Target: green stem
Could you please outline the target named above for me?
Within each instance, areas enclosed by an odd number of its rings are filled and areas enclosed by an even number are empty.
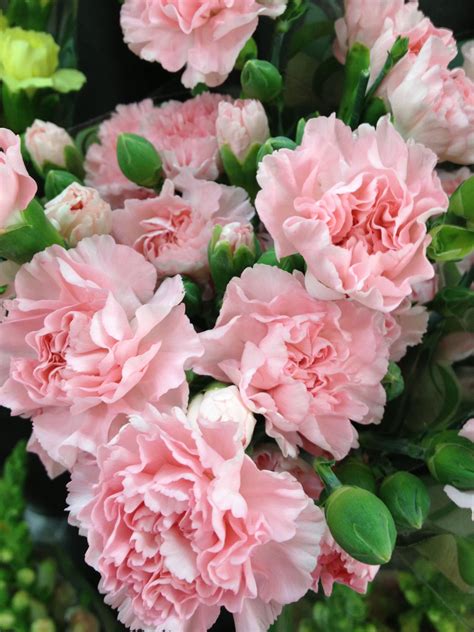
[[[313,462],[313,466],[316,472],[321,479],[328,493],[329,494],[333,493],[336,489],[342,486],[342,484],[330,467],[336,462],[332,461],[328,461],[321,457],[316,457]]]
[[[413,459],[424,460],[426,450],[422,446],[403,439],[394,439],[390,437],[383,436],[377,436],[369,432],[360,434],[359,441],[361,448],[384,453],[388,452],[408,456]]]

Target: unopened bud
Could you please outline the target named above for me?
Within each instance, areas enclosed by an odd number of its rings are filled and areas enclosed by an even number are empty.
[[[134,134],[123,133],[119,135],[117,142],[117,159],[121,170],[126,178],[138,185],[148,188],[157,188],[161,183],[163,178],[161,158],[155,148],[149,141],[142,137]]]
[[[283,82],[281,74],[275,66],[269,62],[256,59],[251,59],[245,63],[241,76],[241,83],[244,97],[257,99],[265,103],[270,102],[280,95],[282,90]]]
[[[76,176],[69,172],[61,170],[50,170],[47,174],[45,182],[45,194],[48,200],[52,200],[62,193],[71,183],[80,183],[80,180]]]
[[[219,225],[215,227],[209,246],[209,263],[212,277],[217,293],[222,295],[230,279],[235,276],[240,276],[244,269],[253,265],[260,254],[260,248],[251,224],[241,224],[236,221],[223,227]]]
[[[361,461],[356,459],[349,459],[339,464],[338,464],[334,471],[339,480],[345,485],[349,485],[359,487],[365,489],[375,495],[376,489],[376,484],[375,477],[370,467]]]
[[[408,472],[403,471],[399,471],[387,477],[383,482],[380,488],[380,496],[389,509],[398,528],[403,530],[410,529],[420,529],[428,515],[430,507],[430,498],[426,486],[419,478]]]
[[[360,562],[372,565],[386,564],[391,558],[395,544],[397,532],[391,513],[381,499],[363,488],[344,485],[336,489],[328,498],[325,510],[327,523],[332,535],[337,543],[352,557]]]
[[[427,457],[427,465],[433,477],[441,483],[451,485],[461,490],[474,489],[474,443],[464,437],[459,436],[456,431],[446,431],[438,435],[432,439],[428,448]]]

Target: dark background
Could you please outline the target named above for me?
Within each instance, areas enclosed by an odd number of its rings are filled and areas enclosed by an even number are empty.
[[[77,23],[77,48],[79,67],[87,76],[87,84],[76,99],[75,125],[79,126],[114,109],[117,104],[136,101],[149,96],[168,98],[185,94],[177,76],[170,75],[157,64],[152,64],[142,61],[128,50],[122,39],[119,21],[120,6],[118,0],[79,0]],[[459,40],[474,38],[474,0],[420,0],[420,7],[436,25],[452,29]],[[50,482],[36,456],[30,457],[27,493],[30,503],[40,512],[53,515],[61,515],[64,510],[66,476]],[[7,410],[0,408],[0,464],[20,438],[28,438],[30,431],[30,421],[11,418]],[[234,628],[230,618],[225,618],[216,626],[215,631],[228,632]],[[85,541],[79,538],[75,545],[75,557],[80,560]]]

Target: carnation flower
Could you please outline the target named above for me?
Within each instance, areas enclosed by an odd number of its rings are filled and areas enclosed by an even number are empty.
[[[32,125],[25,131],[25,144],[30,156],[40,170],[47,164],[64,168],[66,167],[65,150],[68,146],[74,146],[74,141],[66,130],[52,123],[36,119]]]
[[[0,325],[0,404],[11,409],[13,414],[33,417],[33,442],[41,448],[49,473],[58,473],[58,463],[65,469],[73,466],[80,451],[95,454],[100,445],[107,442],[117,429],[125,415],[141,411],[148,402],[162,406],[182,404],[186,397],[185,362],[202,352],[198,337],[184,313],[182,281],[178,277],[164,281],[155,293],[156,272],[151,264],[129,247],[117,245],[109,235],[83,239],[75,249],[67,250],[55,245],[36,255],[31,262],[22,266],[15,279],[15,299],[6,302],[8,314]]]
[[[356,592],[364,594],[366,592],[368,583],[373,581],[380,567],[376,565],[371,565],[360,562],[354,559],[337,544],[331,534],[327,526],[321,544],[321,551],[316,568],[313,574],[314,581],[313,590],[318,593],[320,583],[325,594],[328,598],[332,593],[334,583],[346,585]]]
[[[233,68],[240,51],[256,29],[259,16],[266,15],[276,17],[282,14],[286,8],[287,0],[186,0],[185,5],[179,0],[125,0],[121,13],[121,22],[125,41],[133,52],[149,62],[159,62],[168,72],[176,72],[185,67],[181,82],[189,89],[202,82],[213,87],[223,83]]]
[[[385,339],[384,315],[349,301],[330,302],[313,299],[305,290],[302,276],[294,276],[275,267],[257,265],[245,270],[240,278],[235,278],[229,283],[215,328],[200,335],[206,353],[194,363],[194,371],[238,385],[244,403],[255,413],[265,416],[267,434],[276,439],[285,456],[296,456],[299,445],[316,452],[318,448],[332,454],[338,459],[343,458],[356,443],[357,433],[351,422],[372,423],[380,421],[385,403],[385,392],[380,383],[387,370],[389,341]]]
[[[28,175],[21,153],[21,144],[20,137],[8,129],[0,127],[0,183],[1,187],[0,208],[0,229],[8,227],[18,221],[19,217],[18,213],[26,208],[35,196],[37,189],[36,181]]]
[[[83,461],[74,469],[70,486],[69,504],[72,520],[88,538],[89,547],[85,560],[101,573],[100,589],[107,603],[119,610],[119,619],[132,629],[207,631],[216,620],[222,607],[233,613],[237,632],[265,632],[286,604],[300,599],[311,585],[324,524],[322,512],[304,492],[300,484],[290,474],[261,471],[245,452],[239,437],[238,423],[197,419],[192,425],[180,409],[164,414],[149,410],[144,418],[135,418],[118,433],[117,438],[99,450],[97,462]]]
[[[305,258],[308,268],[306,278],[307,290],[317,298],[328,299],[352,298],[371,308],[387,312],[396,308],[412,291],[413,284],[433,277],[435,271],[425,255],[430,240],[425,223],[429,217],[447,210],[448,201],[435,172],[436,157],[428,148],[403,140],[386,117],[380,120],[376,129],[364,124],[354,133],[333,115],[329,118],[321,117],[308,121],[301,145],[294,150],[282,149],[265,157],[261,163],[257,176],[261,189],[256,198],[257,212],[274,240],[277,256],[282,257],[298,252]]]
[[[275,444],[266,444],[257,448],[252,454],[252,458],[260,470],[268,470],[279,473],[286,472],[292,475],[302,486],[306,494],[312,499],[317,500],[324,488],[323,483],[311,465],[300,457],[295,458],[285,457]]]
[[[228,97],[207,93],[184,102],[170,101],[159,107],[154,107],[151,100],[126,106],[119,106],[110,119],[101,124],[99,131],[100,144],[92,144],[88,151],[85,159],[86,184],[96,188],[103,199],[107,200],[114,208],[123,207],[126,199],[144,199],[155,195],[153,191],[139,187],[127,179],[120,170],[116,156],[117,138],[121,133],[134,133],[144,137],[152,143],[158,151],[163,162],[163,168],[167,177],[175,178],[184,170],[198,178],[216,180],[220,172],[220,160],[216,134],[216,122],[219,104]]]
[[[441,169],[438,170],[438,174],[442,185],[444,190],[448,196],[452,195],[462,183],[473,175],[468,167],[462,167],[454,171],[448,171]]]
[[[445,492],[452,501],[460,508],[470,509],[472,513],[472,519],[474,522],[474,490],[462,491],[450,485],[446,485],[444,488]],[[459,433],[460,436],[470,440],[470,441],[474,442],[474,419],[470,419],[465,424]]]
[[[382,85],[379,94],[387,103],[393,115],[395,126],[404,138],[411,138],[427,146],[436,153],[440,161],[449,161],[459,164],[470,164],[474,162],[474,84],[466,75],[462,68],[449,69],[448,65],[457,54],[438,37],[431,37],[422,48],[418,56],[413,59],[409,57],[400,61],[390,73]]]
[[[230,386],[218,385],[210,388],[205,392],[197,395],[192,399],[188,407],[187,418],[193,427],[197,426],[199,421],[211,424],[230,422],[237,424],[238,432],[238,437],[241,441],[244,448],[248,447],[251,441],[256,422],[254,415],[245,405],[236,386]]]
[[[147,122],[154,109],[152,101],[148,99],[141,102],[128,105],[119,105],[111,117],[100,125],[98,132],[99,143],[95,143],[90,146],[87,152],[84,165],[86,173],[85,184],[97,189],[101,197],[108,202],[114,208],[122,206],[126,198],[142,198],[153,195],[152,191],[142,188],[128,180],[123,174],[119,167],[116,154],[118,136],[123,133],[134,133],[142,136],[142,130],[147,128]]]
[[[179,273],[188,275],[200,281],[204,281],[209,277],[207,248],[215,225],[224,225],[234,221],[248,222],[255,213],[246,193],[243,189],[195,179],[188,174],[183,174],[176,182],[182,192],[182,197],[176,194],[174,185],[170,180],[166,181],[159,196],[144,200],[126,200],[124,209],[116,210],[113,214],[113,231],[117,241],[131,246],[155,266],[160,278]]]
[[[227,145],[239,161],[243,162],[253,146],[263,144],[270,136],[267,116],[263,105],[257,100],[246,99],[244,100],[237,100],[233,103],[225,102],[220,102],[216,125],[218,145],[221,148]]]
[[[76,246],[81,239],[101,234],[109,234],[112,229],[112,211],[110,205],[101,198],[95,189],[85,187],[77,183],[72,183],[60,194],[45,205],[45,213],[52,224],[67,241],[70,246]]]
[[[453,52],[457,51],[457,46],[452,31],[442,28],[437,28],[418,8],[418,1],[389,0],[345,0],[345,9],[344,16],[335,22],[336,39],[334,46],[334,53],[339,62],[344,63],[347,52],[354,43],[359,42],[370,48],[371,66],[371,82],[375,79],[386,61],[388,52],[399,36],[408,38],[408,56],[413,57],[419,54],[422,47],[431,36],[439,37]]]

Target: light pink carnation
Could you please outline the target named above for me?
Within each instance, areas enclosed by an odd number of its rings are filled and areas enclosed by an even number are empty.
[[[467,76],[472,81],[474,81],[474,40],[471,40],[463,45],[461,50],[464,58],[463,68]]]
[[[436,153],[440,161],[449,161],[459,164],[474,164],[474,84],[461,68],[448,69],[448,65],[456,53],[439,38],[431,37],[422,48],[418,56],[414,59],[407,57],[397,64],[382,84],[380,96],[386,100],[392,112],[395,126],[404,138],[411,138],[427,146]]]
[[[407,352],[408,347],[415,346],[421,343],[423,336],[427,330],[429,315],[425,306],[419,304],[413,305],[408,297],[406,298],[397,309],[386,315],[387,338],[391,340],[390,349],[390,360],[396,362],[402,359]]]
[[[450,485],[444,486],[444,491],[448,496],[458,507],[463,508],[470,509],[472,513],[472,519],[474,522],[474,490],[461,491]],[[467,421],[459,433],[459,435],[468,439],[472,442],[474,442],[474,418]]]
[[[237,159],[243,162],[253,146],[262,144],[270,137],[270,133],[267,116],[264,107],[259,101],[249,99],[245,100],[237,100],[233,102],[220,102],[216,124],[218,147],[228,146]]]
[[[149,119],[154,109],[152,100],[148,99],[141,102],[128,105],[119,105],[111,117],[100,125],[98,133],[100,143],[95,143],[90,146],[87,152],[84,165],[86,173],[85,185],[96,188],[103,199],[110,203],[113,208],[122,206],[125,199],[132,198],[142,198],[153,195],[152,191],[142,188],[128,180],[121,171],[116,157],[117,141],[118,136],[123,133],[134,133],[143,136],[143,130],[147,129]]]
[[[96,463],[81,462],[74,470],[70,487],[69,505],[73,522],[87,535],[89,547],[85,560],[101,573],[100,591],[106,594],[106,602],[119,610],[119,619],[132,629],[172,630],[178,632],[205,632],[217,620],[221,606],[233,613],[237,632],[265,632],[280,612],[283,605],[300,599],[310,587],[324,525],[322,512],[305,494],[300,484],[289,474],[260,471],[236,438],[236,424],[226,422],[190,424],[180,409],[174,409],[171,414],[150,413],[149,421],[137,419],[122,429],[114,441],[100,449]]]
[[[183,103],[176,101],[170,101],[155,109],[149,123],[143,134],[154,144],[162,159],[164,171],[169,178],[175,178],[185,169],[197,178],[216,180],[221,170],[221,166],[216,134],[216,123],[219,105],[231,98],[218,94],[205,93]]]
[[[208,259],[207,250],[214,226],[218,224],[223,225],[236,221],[245,222],[250,220],[254,212],[247,195],[243,189],[195,179],[184,173],[176,182],[182,191],[182,196],[177,195],[173,184],[170,180],[166,181],[159,196],[145,200],[129,200],[125,202],[125,208],[113,212],[113,231],[117,241],[131,246],[155,266],[160,277],[181,273],[203,281],[208,277]]]
[[[215,385],[206,391],[195,396],[191,401],[188,407],[187,413],[187,417],[193,427],[197,427],[199,422],[212,423],[210,424],[233,422],[237,428],[237,439],[241,441],[244,449],[250,444],[256,423],[256,419],[250,410],[246,406],[242,400],[239,391],[235,385],[227,386],[219,385]]]
[[[21,144],[20,137],[8,129],[0,127],[0,230],[13,224],[19,220],[19,212],[25,209],[35,196],[37,189],[37,184],[29,175],[24,164],[21,152]]]
[[[436,265],[435,266],[436,272],[434,277],[432,279],[420,282],[413,285],[413,289],[411,297],[414,302],[421,304],[425,304],[433,300],[437,293],[439,288],[439,278],[438,271]]]
[[[239,387],[244,402],[255,413],[265,415],[267,434],[276,439],[285,455],[296,456],[299,446],[315,447],[328,451],[339,459],[344,457],[352,447],[357,445],[357,432],[350,422],[373,423],[380,421],[385,401],[385,393],[380,383],[388,367],[388,343],[384,336],[384,316],[350,301],[331,302],[315,300],[304,290],[302,274],[299,278],[272,266],[259,265],[246,269],[240,278],[234,278],[227,287],[221,312],[214,329],[201,334],[205,355],[195,363],[194,370],[223,381],[230,381]]]
[[[343,64],[348,50],[356,41],[366,45],[371,51],[371,80],[374,80],[382,68],[387,58],[387,54],[398,36],[408,37],[409,41],[408,56],[412,57],[417,55],[426,41],[432,36],[438,36],[452,51],[456,51],[456,43],[450,30],[436,27],[418,8],[418,1],[390,0],[345,0],[345,12],[343,17],[337,20],[335,24],[336,38],[334,49],[335,56]]]
[[[386,116],[380,120],[376,129],[364,124],[355,133],[334,116],[311,119],[306,125],[302,144],[295,150],[283,149],[265,157],[260,165],[257,178],[262,190],[257,194],[256,205],[259,215],[275,242],[277,255],[281,257],[300,252],[309,266],[306,279],[308,291],[320,299],[339,299],[348,296],[371,308],[388,312],[396,308],[412,291],[412,284],[433,277],[434,271],[425,254],[429,242],[425,222],[431,216],[447,210],[448,200],[434,171],[436,156],[420,144],[406,143],[394,129]]]
[[[358,561],[353,558],[340,547],[335,541],[327,526],[321,544],[321,551],[316,569],[313,574],[314,581],[313,590],[318,593],[320,582],[325,595],[329,597],[332,593],[334,583],[346,585],[355,591],[362,594],[366,592],[368,583],[373,581],[380,567],[376,565],[369,565]]]
[[[67,241],[70,246],[76,246],[81,239],[101,234],[109,234],[112,229],[112,211],[110,205],[102,199],[95,189],[82,186],[78,183],[72,183],[61,193],[55,198],[49,201],[45,207],[45,214],[53,225]]]
[[[454,171],[448,171],[440,169],[438,171],[439,176],[444,190],[448,196],[451,196],[461,184],[473,175],[468,167],[462,167]]]
[[[306,494],[312,499],[317,500],[324,488],[323,483],[311,465],[301,458],[296,458],[284,457],[282,453],[275,444],[266,444],[257,448],[252,454],[252,458],[260,470],[269,470],[279,473],[286,472],[295,477],[302,486]]]
[[[265,15],[276,17],[282,14],[286,8],[287,0],[185,0],[125,0],[121,13],[121,22],[125,41],[133,52],[149,62],[159,62],[167,71],[176,72],[185,67],[185,71],[182,76],[182,83],[187,87],[191,88],[202,82],[210,86],[216,86],[223,83],[233,68],[240,51],[256,29],[259,16]]]
[[[13,414],[33,417],[33,438],[49,456],[45,463],[50,472],[57,472],[54,462],[71,469],[80,450],[94,454],[100,445],[107,442],[124,415],[141,411],[147,402],[163,405],[182,404],[187,392],[184,369],[186,360],[202,352],[198,337],[184,313],[182,281],[178,277],[164,281],[155,294],[156,270],[130,247],[117,245],[110,236],[83,239],[76,248],[66,251],[56,245],[38,254],[17,273],[15,281],[16,299],[7,302],[8,316],[0,325],[0,404],[11,409]]]
[[[25,142],[26,148],[32,159],[41,170],[47,163],[64,168],[66,167],[65,150],[67,146],[74,146],[74,141],[66,130],[52,123],[36,119],[32,125],[25,131]]]

